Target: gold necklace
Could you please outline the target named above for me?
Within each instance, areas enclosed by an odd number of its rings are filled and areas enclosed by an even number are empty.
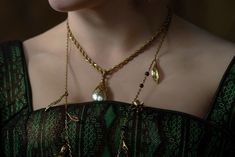
[[[159,79],[158,64],[158,55],[163,43],[166,36],[171,22],[172,16],[173,14],[171,9],[169,8],[168,7],[168,12],[167,19],[164,23],[163,25],[165,25],[165,29],[162,34],[160,41],[153,59],[148,69],[145,73],[145,75],[142,81],[139,85],[139,87],[137,93],[134,98],[127,110],[127,111],[123,119],[124,119],[121,127],[121,131],[120,135],[119,144],[117,155],[116,157],[120,157],[121,154],[124,154],[125,157],[129,157],[129,150],[127,145],[125,141],[125,133],[128,127],[129,116],[130,116],[133,111],[137,113],[137,117],[142,110],[143,110],[144,104],[143,102],[142,102],[138,99],[140,94],[149,75],[151,74],[153,80],[157,83],[159,83]]]
[[[108,86],[107,82],[108,80],[108,76],[110,76],[114,74],[114,73],[118,71],[131,61],[140,54],[142,53],[148,48],[152,45],[155,40],[156,39],[160,36],[162,32],[164,32],[166,28],[166,24],[170,17],[168,16],[167,16],[164,23],[163,24],[158,31],[156,31],[152,37],[147,41],[138,49],[131,55],[124,60],[118,64],[109,69],[104,69],[93,60],[91,59],[87,53],[82,47],[78,41],[73,34],[70,28],[68,20],[67,21],[67,29],[69,36],[69,37],[80,53],[83,57],[86,62],[87,62],[96,70],[101,74],[102,78],[100,82],[93,91],[92,94],[92,99],[95,101],[103,101],[108,99]],[[155,80],[159,80],[159,75],[160,74],[156,73],[152,75],[156,76],[155,79]]]
[[[129,116],[132,111],[136,112],[137,114],[142,111],[143,107],[143,102],[141,102],[138,98],[143,88],[148,76],[151,74],[152,77],[154,81],[158,82],[159,77],[157,65],[158,55],[159,52],[166,36],[172,17],[172,13],[170,9],[168,10],[167,21],[166,19],[163,25],[165,27],[161,34],[162,35],[160,41],[153,59],[148,69],[145,73],[145,75],[142,81],[139,86],[139,88],[136,95],[135,96],[128,109],[128,112],[126,112],[123,122],[120,135],[119,145],[116,157],[120,157],[121,153],[122,153],[127,157],[129,156],[129,150],[127,145],[125,141],[125,133],[126,129],[128,126]],[[69,53],[70,49],[69,47],[69,43],[70,35],[68,30],[67,32],[66,48],[65,73],[65,91],[63,95],[57,100],[51,103],[45,110],[46,111],[51,107],[62,101],[63,98],[65,98],[64,109],[64,116],[65,114],[64,123],[64,141],[65,141],[58,154],[58,157],[64,157],[67,155],[70,157],[72,157],[72,153],[71,146],[69,141],[68,124],[71,121],[80,123],[79,122],[81,121],[78,116],[72,114],[68,112],[68,98],[69,94],[68,89],[68,75]]]

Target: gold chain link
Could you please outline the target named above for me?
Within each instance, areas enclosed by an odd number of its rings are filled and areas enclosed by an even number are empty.
[[[155,40],[156,39],[161,35],[161,33],[165,31],[167,26],[167,23],[169,23],[170,16],[168,15],[166,19],[163,24],[158,31],[155,32],[151,38],[147,41],[138,49],[131,55],[118,64],[109,69],[105,69],[103,68],[90,58],[86,51],[84,50],[78,41],[73,34],[70,28],[68,20],[67,21],[67,28],[69,36],[73,43],[79,51],[84,58],[85,62],[86,61],[100,73],[104,76],[105,75],[111,75],[119,70],[131,61],[140,54],[144,52],[147,48],[149,48]]]

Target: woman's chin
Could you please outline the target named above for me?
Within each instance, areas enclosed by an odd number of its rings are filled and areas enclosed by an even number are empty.
[[[70,11],[75,4],[76,0],[71,0],[73,1],[69,0],[68,1],[64,0],[49,0],[49,3],[52,8],[57,11],[61,12],[65,12]]]
[[[61,12],[65,12],[78,10],[88,8],[94,7],[100,4],[105,0],[48,0],[51,7],[55,10]]]

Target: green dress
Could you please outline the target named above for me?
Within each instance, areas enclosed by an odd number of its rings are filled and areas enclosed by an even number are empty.
[[[214,97],[209,111],[204,118],[199,118],[195,116],[185,113],[157,108],[144,107],[142,112],[138,114],[135,112],[131,113],[125,136],[127,145],[129,149],[129,157],[235,157],[235,105],[234,101],[235,95],[235,56],[226,70]],[[23,50],[21,42],[15,41],[0,44],[0,76],[1,86],[0,90],[1,126],[1,157],[51,157],[57,155],[64,141],[61,135],[64,125],[64,106],[59,106],[51,108],[45,113],[43,109],[32,111],[32,102],[31,89]],[[74,157],[115,157],[118,149],[121,127],[124,115],[127,111],[129,104],[124,102],[112,101],[104,101],[100,102],[88,102],[69,105],[69,111],[80,116],[81,123],[77,123],[73,122],[69,123],[69,139]]]

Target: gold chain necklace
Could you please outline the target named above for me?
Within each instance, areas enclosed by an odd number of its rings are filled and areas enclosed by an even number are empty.
[[[104,69],[93,60],[91,59],[87,53],[82,47],[78,41],[73,34],[70,28],[68,20],[67,21],[67,29],[69,36],[69,37],[80,53],[83,57],[85,61],[86,61],[96,70],[102,75],[102,78],[100,82],[93,91],[92,95],[92,99],[95,101],[103,101],[108,99],[108,84],[107,86],[108,76],[114,75],[113,74],[118,71],[131,61],[140,54],[142,53],[148,48],[152,45],[155,40],[156,39],[160,36],[162,32],[164,32],[166,28],[166,24],[170,17],[168,15],[167,17],[165,20],[165,21],[158,31],[156,31],[152,37],[147,41],[138,49],[131,55],[118,64],[109,69]]]
[[[160,41],[153,59],[148,69],[145,73],[144,79],[142,81],[139,86],[137,93],[134,98],[125,115],[121,129],[119,144],[117,155],[116,157],[120,157],[121,153],[122,153],[127,157],[129,156],[129,150],[127,145],[125,141],[125,133],[127,126],[129,118],[130,112],[134,111],[138,113],[142,111],[143,107],[143,102],[138,101],[138,98],[143,88],[148,76],[151,74],[153,80],[157,82],[158,84],[159,79],[158,68],[157,66],[158,54],[160,50],[166,36],[172,17],[172,13],[170,9],[169,8],[167,17],[163,25],[164,27],[163,32],[162,30]],[[67,31],[66,49],[65,72],[65,91],[63,95],[57,100],[51,103],[45,110],[46,111],[51,107],[59,103],[64,98],[65,98],[64,109],[64,116],[65,114],[64,123],[64,133],[63,131],[64,141],[65,141],[58,154],[58,157],[64,157],[67,155],[70,157],[72,157],[72,153],[71,146],[69,141],[68,124],[71,121],[80,123],[79,122],[81,121],[77,115],[72,115],[72,114],[68,112],[68,94],[69,96],[68,87],[68,75],[69,53],[70,49],[69,44],[70,34],[68,30]]]
[[[171,9],[169,7],[168,9],[168,14],[166,19],[163,25],[165,26],[165,28],[162,34],[160,41],[153,59],[148,69],[145,73],[145,75],[142,81],[139,85],[139,87],[137,93],[134,98],[127,110],[127,111],[124,115],[123,122],[121,126],[121,131],[120,135],[119,144],[117,155],[116,157],[120,157],[122,153],[125,157],[129,157],[129,150],[127,145],[125,141],[125,134],[128,127],[129,116],[130,116],[133,111],[137,113],[137,117],[142,110],[143,110],[144,104],[143,102],[142,102],[138,99],[140,94],[149,75],[151,74],[153,80],[157,83],[159,83],[159,78],[160,78],[158,70],[158,55],[163,43],[166,36],[171,22],[172,16],[173,14]]]

